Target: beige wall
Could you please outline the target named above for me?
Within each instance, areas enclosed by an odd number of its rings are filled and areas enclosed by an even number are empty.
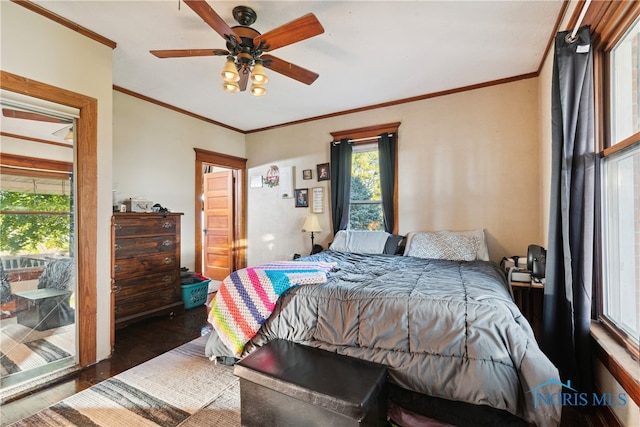
[[[398,162],[399,214],[399,230],[401,234],[419,230],[461,230],[485,228],[492,260],[498,261],[504,256],[519,254],[525,255],[529,243],[542,243],[541,220],[538,79],[528,79],[466,92],[247,135],[247,154],[251,175],[265,175],[270,165],[295,167],[295,188],[328,187],[328,181],[316,182],[315,165],[329,161],[330,132],[400,121]],[[249,188],[248,261],[250,265],[289,257],[293,253],[309,253],[310,237],[300,231],[309,208],[295,208],[293,199],[282,199],[277,188]],[[332,238],[329,209],[319,217],[323,230],[318,239],[325,247]],[[314,180],[302,181],[302,169],[314,169]]]
[[[96,262],[97,290],[97,360],[107,357],[111,353],[110,342],[111,315],[110,298],[110,246],[112,125],[112,50],[109,48],[11,2],[0,1],[1,28],[1,66],[2,70],[98,99],[98,143],[97,148],[98,166],[97,175],[98,189],[97,224],[98,228]]]
[[[114,91],[113,142],[113,186],[118,200],[134,197],[145,198],[184,215],[181,220],[181,264],[192,270],[195,266],[195,156],[194,147],[245,158],[245,148],[244,135],[150,103],[120,92]]]

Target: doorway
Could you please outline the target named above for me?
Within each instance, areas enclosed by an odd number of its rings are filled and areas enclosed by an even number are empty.
[[[213,283],[221,281],[231,272],[246,266],[246,198],[245,194],[246,172],[246,159],[196,148],[195,182],[196,192],[195,209],[196,251],[195,270],[212,279]]]
[[[74,142],[73,129],[77,109],[68,110],[62,106],[2,92],[0,98],[3,152],[0,162],[0,300],[2,311],[0,318],[1,388],[28,381],[41,375],[75,365],[77,353],[75,319],[76,269],[75,250]]]
[[[39,106],[41,101],[55,103],[78,111],[78,117],[73,124],[74,129],[73,182],[74,202],[73,213],[74,246],[83,250],[74,252],[75,273],[77,286],[74,293],[75,303],[76,352],[74,368],[86,366],[96,361],[96,252],[97,228],[97,100],[93,98],[0,70],[0,83],[3,99],[17,97],[30,98]],[[27,381],[16,387],[2,387],[2,399],[9,399],[13,393],[23,393],[39,386],[38,381]],[[39,381],[51,381],[67,371],[59,370],[45,377],[39,377]],[[7,156],[8,146],[3,144],[2,163],[11,161],[11,156]],[[3,139],[9,137],[3,129],[0,133]]]

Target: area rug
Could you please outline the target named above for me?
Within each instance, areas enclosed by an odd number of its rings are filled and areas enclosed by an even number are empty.
[[[73,324],[43,331],[38,331],[16,323],[16,318],[4,319],[0,322],[0,379],[11,375],[44,366],[51,362],[70,357],[75,354],[75,325]]]
[[[211,362],[204,355],[204,348],[208,336],[203,336],[91,387],[11,425],[15,427],[40,425],[55,426],[82,426],[122,427],[129,426],[196,427],[205,426],[240,427],[240,395],[238,378],[233,375],[233,368]]]

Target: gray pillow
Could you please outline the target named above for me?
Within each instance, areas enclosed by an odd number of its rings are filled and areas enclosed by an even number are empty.
[[[404,248],[400,245],[403,240],[405,236],[392,234],[388,236],[383,252],[385,254],[394,254],[392,255],[401,254],[404,252]]]

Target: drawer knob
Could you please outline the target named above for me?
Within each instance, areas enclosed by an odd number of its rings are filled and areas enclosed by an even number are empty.
[[[172,241],[170,240],[165,240],[162,244],[163,246],[168,247],[172,246]]]
[[[115,251],[118,251],[120,249],[120,245],[119,244],[115,244],[114,247]]]
[[[172,263],[172,258],[166,257],[165,259],[164,257],[163,263],[167,265],[171,263]]]
[[[169,283],[171,280],[171,276],[167,275],[163,277],[162,281],[165,283]]]
[[[164,222],[162,226],[163,228],[167,229],[172,228],[172,223],[170,222]]]
[[[117,293],[116,294],[120,292],[121,291],[121,287],[120,285],[116,285],[113,290],[113,293]]]
[[[121,271],[121,267],[117,265],[114,265],[114,272],[116,272],[116,273]]]

